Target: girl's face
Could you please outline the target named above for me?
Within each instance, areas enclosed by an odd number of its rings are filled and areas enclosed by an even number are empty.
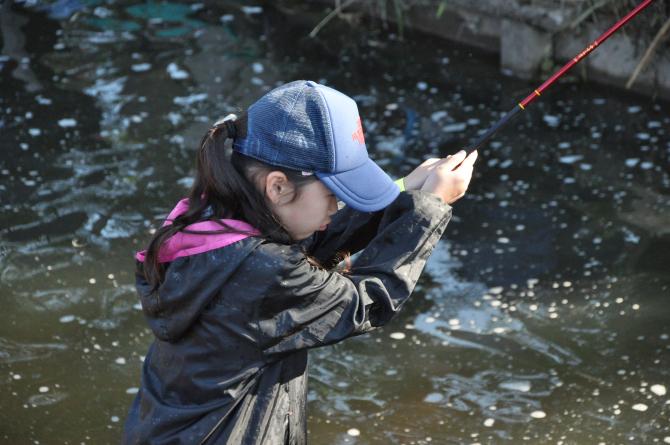
[[[275,173],[279,173],[285,179],[284,175],[279,172],[273,172],[268,175],[266,190],[275,214],[289,234],[296,240],[302,240],[311,236],[315,231],[324,230],[330,222],[331,216],[338,211],[336,196],[320,181],[316,180],[300,188],[296,197],[296,188],[291,184],[273,176]],[[284,191],[278,191],[278,186]]]

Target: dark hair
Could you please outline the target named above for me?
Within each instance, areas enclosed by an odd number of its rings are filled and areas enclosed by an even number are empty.
[[[171,225],[163,226],[156,231],[149,244],[143,266],[143,273],[148,282],[156,289],[164,279],[165,267],[159,262],[158,253],[163,243],[178,232],[194,233],[184,229],[189,225],[201,221],[213,221],[222,227],[221,231],[199,232],[211,234],[232,232],[253,235],[230,226],[219,220],[225,218],[245,221],[260,231],[260,236],[278,243],[289,244],[296,242],[284,228],[269,207],[264,192],[259,189],[261,181],[270,171],[282,171],[295,187],[295,194],[292,201],[299,197],[300,188],[316,180],[315,175],[303,176],[301,172],[268,164],[232,150],[230,142],[231,135],[237,138],[245,137],[247,129],[246,113],[233,121],[227,120],[217,122],[201,139],[196,158],[196,175],[188,197],[188,210],[174,219]]]

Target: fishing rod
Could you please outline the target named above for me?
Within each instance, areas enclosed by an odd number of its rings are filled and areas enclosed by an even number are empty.
[[[470,146],[466,150],[468,154],[478,149],[501,128],[527,107],[532,101],[538,97],[558,79],[578,63],[640,12],[652,3],[655,0],[644,0],[624,17],[621,19],[556,72],[552,76],[520,102],[516,106],[485,132]]]

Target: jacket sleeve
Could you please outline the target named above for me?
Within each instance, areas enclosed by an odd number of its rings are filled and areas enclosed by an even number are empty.
[[[258,342],[265,356],[269,358],[302,349],[335,343],[348,337],[361,334],[388,323],[411,294],[428,258],[444,231],[451,215],[451,207],[432,194],[420,190],[407,193],[403,193],[381,213],[376,235],[356,260],[348,275],[317,268],[311,265],[298,246],[281,246],[286,260],[279,263],[275,282],[257,307]]]

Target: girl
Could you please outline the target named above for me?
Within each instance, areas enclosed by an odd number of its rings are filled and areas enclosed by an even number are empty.
[[[356,103],[343,93],[310,81],[296,81],[272,90],[251,106],[245,116],[235,119],[232,115],[216,123],[203,138],[197,156],[197,176],[188,197],[178,202],[145,251],[136,253],[136,285],[148,322],[156,337],[145,358],[139,390],[125,423],[124,442],[130,444],[306,444],[307,349],[334,343],[369,331],[390,321],[411,293],[428,258],[450,220],[451,204],[466,193],[477,152],[466,158],[464,151],[442,160],[431,158],[396,185],[368,156]],[[348,254],[363,251],[345,272],[332,270]],[[337,199],[347,204],[339,212]]]

